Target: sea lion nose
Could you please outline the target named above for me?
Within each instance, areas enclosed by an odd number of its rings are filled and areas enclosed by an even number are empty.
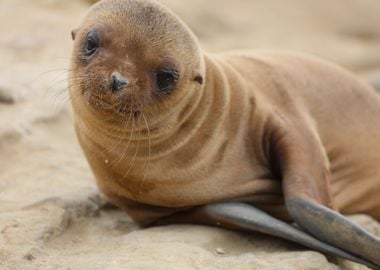
[[[121,74],[117,72],[113,72],[111,76],[111,89],[113,93],[120,91],[123,87],[128,85],[129,82],[127,78],[121,75]]]

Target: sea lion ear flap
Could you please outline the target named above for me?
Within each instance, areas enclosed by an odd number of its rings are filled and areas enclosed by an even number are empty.
[[[204,79],[202,75],[198,73],[199,74],[196,74],[195,78],[194,76],[194,81],[200,84],[201,85],[203,85],[204,81]]]
[[[77,33],[79,29],[77,28],[73,30],[72,29],[71,34],[72,40],[74,41],[76,37]]]

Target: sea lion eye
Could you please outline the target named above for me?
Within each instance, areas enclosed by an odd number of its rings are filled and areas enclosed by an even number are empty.
[[[97,50],[99,48],[99,44],[100,42],[98,33],[96,31],[92,31],[88,33],[87,38],[84,45],[84,52],[86,56],[90,56],[94,54]]]
[[[156,75],[156,82],[158,89],[162,92],[167,92],[173,90],[179,78],[179,76],[178,71],[171,69],[162,69],[158,71]]]

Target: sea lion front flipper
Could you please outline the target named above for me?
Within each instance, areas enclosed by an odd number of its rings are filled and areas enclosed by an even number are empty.
[[[324,242],[344,250],[371,262],[380,268],[380,239],[364,230],[364,229],[338,213],[316,203],[300,198],[293,197],[286,199],[287,208],[290,214],[298,225],[303,229],[315,237]]]
[[[281,173],[285,200],[288,212],[297,224],[304,230],[323,242],[336,247],[370,262],[380,268],[380,240],[371,235],[362,228],[331,209],[334,209],[333,201],[330,193],[328,163],[326,155],[322,146],[315,133],[301,124],[298,125],[299,129],[286,132],[278,132],[274,138],[273,143],[275,158],[277,160]]]
[[[249,204],[241,203],[219,203],[204,206],[199,208],[194,212],[192,214],[192,219],[200,220],[200,223],[233,229],[237,229],[249,232],[259,232],[288,240],[311,248],[324,253],[344,258],[367,266],[374,269],[378,269],[376,265],[366,260],[361,259],[335,247],[325,243],[319,240],[297,228],[289,224],[275,218]]]
[[[327,254],[344,258],[365,265],[376,270],[376,266],[370,262],[363,260],[335,247],[325,243],[308,234],[296,227],[273,217],[261,210],[256,208],[250,204],[234,202],[228,202],[226,203],[219,203],[202,206],[186,211],[177,213],[173,215],[163,218],[155,222],[152,226],[174,224],[187,224],[189,223],[216,226],[231,229],[240,230],[248,232],[258,232],[288,240],[321,252]]]

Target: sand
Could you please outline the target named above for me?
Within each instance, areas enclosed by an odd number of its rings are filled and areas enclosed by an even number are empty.
[[[331,258],[288,242],[257,234],[247,234],[201,226],[172,226],[140,230],[126,214],[109,206],[99,194],[92,175],[75,138],[66,86],[66,82],[71,46],[70,30],[77,26],[91,1],[69,0],[0,0],[0,269],[58,269],[71,270],[82,269],[133,270],[166,269],[367,269],[355,264]],[[296,50],[311,53],[336,62],[352,70],[365,79],[369,79],[380,84],[380,2],[376,0],[290,0],[284,1],[264,0],[194,0],[190,1],[162,0],[185,20],[195,32],[206,50],[216,52],[221,50],[242,48]],[[351,217],[374,233],[380,236],[380,225],[367,216]]]

